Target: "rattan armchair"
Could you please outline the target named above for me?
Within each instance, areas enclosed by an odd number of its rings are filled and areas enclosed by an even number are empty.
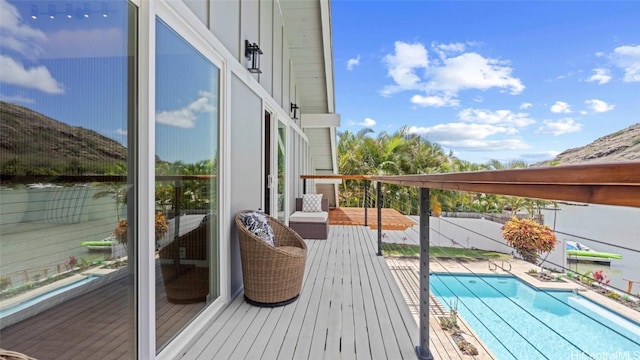
[[[271,307],[286,305],[296,300],[301,292],[307,254],[307,247],[305,242],[296,232],[273,217],[266,215],[275,236],[275,246],[271,246],[250,231],[244,225],[240,215],[252,211],[246,210],[237,214],[235,218],[239,238],[243,276],[245,300],[253,305]]]

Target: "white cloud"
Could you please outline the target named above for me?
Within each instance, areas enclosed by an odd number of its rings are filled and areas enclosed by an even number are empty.
[[[556,80],[561,80],[566,79],[571,77],[576,74],[572,71],[570,71],[567,73],[562,75],[558,75],[556,78]]]
[[[348,60],[346,66],[347,66],[347,70],[352,71],[355,66],[359,65],[360,60],[360,56],[359,54],[356,58],[352,58]]]
[[[542,161],[551,160],[555,158],[559,153],[560,155],[560,151],[555,151],[551,150],[551,151],[536,152],[532,153],[528,153],[520,154],[520,158],[521,158],[527,163],[534,163]]]
[[[465,53],[455,57],[444,60],[443,65],[439,67],[429,69],[429,73],[432,75],[427,84],[427,90],[442,92],[454,93],[466,89],[476,89],[485,90],[496,87],[509,90],[511,94],[520,94],[525,88],[520,80],[511,76],[512,69],[507,66],[505,62],[494,59],[486,58],[476,53]]]
[[[495,151],[518,150],[527,149],[531,147],[520,139],[506,139],[502,140],[475,140],[453,141],[440,141],[440,146],[449,147],[474,151]]]
[[[519,107],[520,109],[525,110],[530,108],[534,105],[533,104],[528,102],[526,102],[522,103]]]
[[[388,67],[388,75],[393,79],[396,84],[385,87],[382,92],[384,96],[406,90],[413,90],[421,88],[421,78],[414,72],[418,69],[426,69],[429,64],[428,55],[427,51],[423,45],[418,43],[414,44],[410,44],[399,41],[395,41],[395,54],[389,54],[385,56],[384,60]]]
[[[519,138],[490,139],[491,136],[498,136],[503,135],[512,136],[519,132],[515,128],[508,126],[499,126],[487,123],[471,123],[460,122],[456,123],[439,124],[431,127],[424,127],[412,126],[408,128],[408,132],[425,136],[429,140],[437,143],[444,147],[455,149],[461,149],[473,151],[498,151],[526,149],[530,147],[525,141]]]
[[[565,102],[560,101],[556,101],[556,103],[555,104],[551,106],[550,111],[554,113],[572,113],[571,108],[569,104]]]
[[[4,83],[37,90],[50,94],[64,94],[64,87],[56,80],[45,66],[41,65],[25,66],[22,62],[7,55],[8,52],[15,52],[28,59],[38,59],[45,51],[42,45],[47,43],[49,39],[43,32],[24,23],[16,7],[10,4],[5,0],[0,0],[0,46],[4,51],[0,58],[0,67],[2,71],[0,75],[0,83]],[[10,95],[15,99],[19,95]]]
[[[32,88],[50,94],[60,94],[64,93],[64,89],[62,85],[55,80],[47,68],[41,65],[27,68],[15,60],[5,55],[0,55],[0,67],[2,71],[0,78],[0,83],[4,83],[28,88]]]
[[[366,127],[372,127],[376,125],[376,121],[375,120],[368,117],[367,117],[361,122],[357,124]]]
[[[623,81],[628,82],[640,82],[640,45],[636,46],[622,46],[615,48],[611,57],[614,64],[620,67],[624,70],[625,74]]]
[[[0,99],[3,101],[15,103],[30,104],[31,104],[35,103],[34,99],[22,96],[23,95],[17,95],[9,96],[4,94],[0,94]]]
[[[115,130],[115,132],[117,135],[121,135],[126,136],[128,133],[129,132],[125,129],[124,129],[119,128]]]
[[[609,69],[601,68],[592,69],[594,74],[585,81],[589,82],[598,82],[600,85],[608,83],[611,79],[612,78]]]
[[[451,142],[475,139],[484,139],[487,137],[498,134],[511,133],[511,128],[496,126],[490,124],[448,123],[446,124],[440,124],[430,127],[422,127],[412,126],[408,128],[408,132],[417,134],[426,135],[430,141],[441,142]]]
[[[435,42],[431,43],[431,47],[437,54],[438,52],[439,57],[443,60],[452,55],[456,55],[464,52],[466,48],[466,44],[462,43],[456,43],[442,44]]]
[[[431,60],[427,49],[420,43],[409,44],[401,41],[395,41],[394,53],[385,56],[384,61],[387,66],[388,74],[393,80],[395,84],[385,86],[381,91],[382,96],[387,96],[404,91],[423,91],[425,95],[415,95],[411,98],[411,102],[419,106],[432,107],[459,106],[458,92],[469,89],[487,90],[496,87],[513,95],[521,93],[525,87],[519,79],[512,76],[512,68],[508,66],[508,62],[496,59],[486,58],[475,52],[465,52],[467,45],[475,45],[471,43],[451,43],[447,44],[431,43],[432,51],[438,55],[435,60]]]
[[[160,112],[156,114],[156,122],[167,125],[183,128],[194,128],[198,115],[208,112],[212,112],[216,109],[212,104],[212,94],[201,90],[199,93],[199,98],[189,104],[185,107],[180,109]]]
[[[10,4],[5,0],[0,0],[0,47],[12,50],[28,58],[34,58],[41,54],[43,50],[41,44],[47,41],[45,33],[24,23],[16,7]]]
[[[104,28],[65,30],[53,32],[47,34],[47,41],[44,47],[48,58],[75,58],[98,57],[126,56],[126,50],[123,46],[126,42],[126,34],[119,28]],[[82,43],[82,47],[77,45]]]
[[[499,125],[503,125],[511,127],[524,127],[535,123],[535,120],[531,119],[527,113],[515,113],[509,110],[499,110],[493,111],[485,109],[474,109],[468,108],[460,111],[458,116],[462,121],[485,124]],[[509,133],[516,133],[517,129],[513,129]]]
[[[597,99],[587,99],[589,100],[585,100],[585,102],[591,111],[598,112],[598,113],[607,112],[613,110],[615,107],[615,105],[609,104],[601,100]]]
[[[556,136],[561,135],[566,133],[579,132],[582,128],[582,124],[575,122],[575,120],[571,118],[565,118],[557,121],[545,120],[542,126],[537,129],[536,134],[550,134]]]
[[[410,101],[415,104],[419,106],[426,107],[454,107],[459,105],[459,100],[448,96],[431,96],[413,95]]]

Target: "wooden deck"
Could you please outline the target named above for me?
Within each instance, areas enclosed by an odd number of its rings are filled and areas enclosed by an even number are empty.
[[[40,360],[64,360],[111,359],[116,360],[133,358],[133,325],[131,321],[130,284],[128,278],[124,277],[98,289],[72,299],[21,322],[3,329],[0,333],[0,348],[19,352]],[[156,287],[157,291],[157,319],[156,336],[158,345],[166,343],[204,307],[204,303],[178,305],[167,302],[162,285],[159,281]],[[158,266],[157,279],[162,280]]]
[[[393,276],[384,258],[375,255],[373,232],[369,228],[361,226],[331,226],[328,240],[308,240],[309,254],[302,293],[297,301],[287,306],[272,309],[250,306],[240,296],[224,310],[201,337],[189,346],[183,359],[378,359],[416,359],[414,347],[417,343],[418,331],[417,325]]]
[[[272,309],[249,306],[240,295],[213,321],[203,335],[187,346],[183,359],[407,359],[415,359],[414,346],[418,343],[417,308],[417,269],[375,255],[377,230],[362,226],[332,225],[328,240],[308,240],[309,250],[304,286],[299,299],[290,305]],[[53,309],[3,330],[1,334],[2,347],[28,354],[38,359],[117,359],[132,358],[125,348],[131,345],[131,325],[128,321],[128,287],[123,280],[64,303]],[[159,344],[164,343],[202,309],[202,304],[176,306],[165,301],[163,294],[158,294],[157,340]],[[440,359],[465,359],[451,342],[449,336],[440,330],[434,315],[441,315],[443,310],[431,303],[430,350]],[[403,231],[385,231],[384,242],[417,243],[417,226]],[[95,311],[97,306],[103,311]]]
[[[364,208],[342,207],[340,208],[333,208],[329,210],[329,225],[364,225]],[[405,230],[412,227],[417,224],[412,219],[391,208],[382,208],[382,230]],[[377,229],[378,224],[377,213],[377,208],[367,208],[367,224],[372,229]]]

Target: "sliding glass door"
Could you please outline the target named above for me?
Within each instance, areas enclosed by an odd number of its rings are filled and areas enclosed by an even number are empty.
[[[126,1],[10,1],[0,1],[1,27],[0,82],[2,86],[0,108],[0,170],[0,335],[2,347],[40,359],[133,359],[136,353],[136,294],[134,286],[137,275],[136,256],[136,167],[135,156],[137,144],[137,7]]]
[[[219,94],[220,72],[219,68],[161,20],[156,21],[156,114],[155,119],[156,183],[155,193],[156,231],[155,246],[157,250],[156,293],[156,335],[158,348],[162,347],[208,304],[219,296],[218,226],[219,208],[218,194],[219,156],[218,138],[219,128]]]

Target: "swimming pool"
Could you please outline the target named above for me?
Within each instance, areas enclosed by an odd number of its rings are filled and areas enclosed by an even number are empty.
[[[88,276],[83,278],[55,289],[34,297],[28,299],[15,305],[4,308],[0,308],[0,319],[2,319],[23,310],[40,303],[46,300],[64,293],[70,290],[86,284],[98,278],[97,276]]]
[[[458,299],[458,313],[472,328],[483,342],[498,359],[631,359],[640,359],[640,324],[618,315],[573,292],[567,291],[538,291],[512,276],[471,275],[434,273],[430,275],[430,291],[448,308]]]

